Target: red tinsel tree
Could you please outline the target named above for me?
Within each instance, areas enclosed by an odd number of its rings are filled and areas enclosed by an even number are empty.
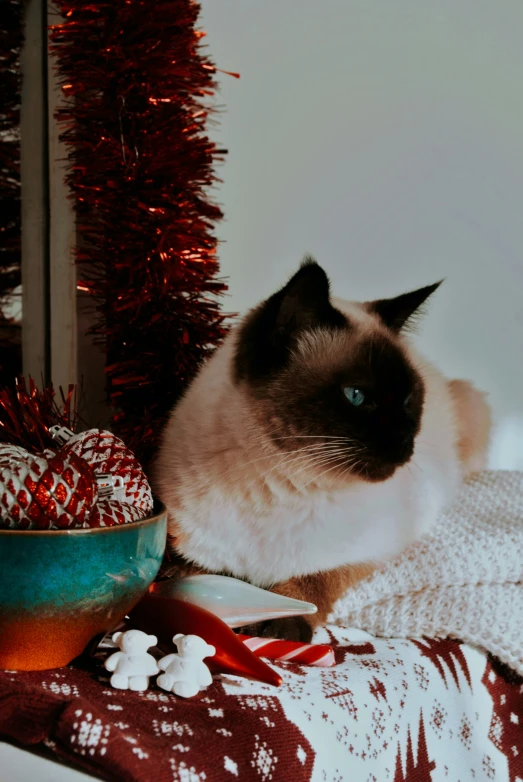
[[[199,42],[204,34],[196,29],[200,7],[194,0],[59,0],[57,5],[65,21],[52,29],[52,39],[66,104],[57,114],[69,152],[70,172],[68,179],[76,204],[79,239],[78,259],[82,288],[91,292],[99,316],[92,332],[106,351],[107,391],[113,409],[113,428],[145,462],[151,456],[165,417],[203,361],[224,336],[224,317],[215,298],[227,288],[219,279],[213,226],[223,215],[208,193],[215,181],[214,165],[225,154],[210,141],[206,132],[216,69],[202,51]]]
[[[20,69],[20,54],[22,42],[22,0],[2,0],[0,14],[0,386],[12,381],[21,370],[21,341],[20,326],[9,317],[7,305],[10,297],[21,281],[21,214],[20,191],[20,90],[21,86]]]

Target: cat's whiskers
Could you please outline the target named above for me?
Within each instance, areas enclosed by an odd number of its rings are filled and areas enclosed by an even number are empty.
[[[434,452],[428,453],[422,449],[417,448],[415,452],[417,454],[425,457],[444,469],[447,464],[446,460],[440,458],[436,456]]]
[[[305,462],[305,464],[312,464],[318,461],[327,458],[333,458],[342,453],[349,450],[346,446],[342,449],[338,446],[332,446],[324,447],[318,448],[307,448],[292,452],[287,452],[284,458],[280,458],[264,475],[268,475],[273,471],[278,469],[282,471],[290,465],[300,462]]]
[[[273,451],[263,456],[244,462],[238,457],[238,463],[221,472],[214,474],[206,481],[199,484],[199,488],[204,488],[215,483],[219,479],[227,477],[237,470],[241,470],[248,466],[258,462],[272,458],[278,458]],[[292,455],[298,452],[297,450],[291,450],[293,451],[284,452],[284,454]],[[310,447],[308,446],[299,450],[306,450]]]
[[[421,472],[423,473],[424,471],[415,460],[411,458],[412,459],[408,462],[406,466],[410,468],[411,465],[415,467]]]
[[[279,463],[285,463],[286,456],[292,457],[301,452],[308,452],[312,453],[317,450],[321,449],[325,450],[325,444],[309,444],[300,449],[296,449],[289,451],[276,453],[272,452],[260,457],[244,462],[238,459],[238,463],[234,465],[226,470],[212,476],[206,481],[199,484],[199,489],[203,489],[216,483],[216,480],[228,477],[237,470],[243,470],[248,466],[269,459],[279,459]]]
[[[304,491],[310,484],[318,481],[324,475],[330,472],[340,466],[339,464],[335,464],[325,470],[302,486],[300,487],[300,491]]]
[[[323,453],[336,452],[342,450],[344,451],[353,449],[356,447],[352,444],[334,443],[325,444],[310,446],[290,452],[285,453],[299,453],[303,452],[305,455],[310,452],[315,453],[319,452]]]
[[[315,458],[307,462],[297,470],[295,470],[289,478],[291,480],[301,472],[308,467],[315,468],[322,466],[324,464],[334,464],[334,466],[342,466],[342,464],[346,464],[347,457],[356,455],[357,451],[354,449],[350,449],[339,449],[327,454],[317,454]]]
[[[279,460],[270,470],[276,469],[281,466],[286,465],[295,461],[294,456],[298,459],[307,459],[311,456],[322,455],[337,451],[340,447],[337,445],[333,445],[315,444],[317,445],[310,446],[292,451],[285,452],[280,458],[274,457]]]
[[[359,466],[359,465],[363,463],[363,459],[359,459],[354,462],[349,463],[345,469],[341,472],[340,478],[342,478],[348,473],[353,473],[358,474],[356,471]]]
[[[263,446],[269,444],[273,447],[277,447],[277,442],[285,440],[295,440],[306,439],[311,440],[330,441],[325,444],[341,444],[354,442],[351,438],[345,436],[319,435],[288,435],[280,436],[275,434],[271,436],[274,438],[274,442],[270,441],[267,435],[262,435],[253,440],[249,441],[249,447],[260,445]]]
[[[327,439],[333,439],[347,441],[351,441],[351,438],[344,436],[320,435],[289,435],[287,436],[276,436],[280,439],[310,439],[308,438],[318,439],[319,438],[324,440]]]
[[[341,449],[337,446],[319,450],[314,453],[305,453],[293,459],[287,459],[282,463],[281,461],[270,469],[264,476],[265,479],[274,470],[286,467],[297,462],[304,462],[303,467],[293,473],[291,477],[302,471],[309,466],[315,466],[318,462],[322,463],[326,460],[331,460],[335,458],[341,458],[352,451],[349,448]]]
[[[356,470],[363,461],[362,459],[359,459],[354,462],[349,463],[345,469],[342,473],[342,477],[348,472],[356,472]]]
[[[418,444],[428,447],[430,449],[435,449],[436,445],[434,443],[424,439],[420,438],[416,438],[415,443]]]
[[[408,469],[413,481],[413,485],[416,490],[418,498],[424,499],[422,493],[424,490],[423,482],[422,481],[422,476],[426,473],[417,463],[413,458],[406,465]],[[414,474],[410,468],[411,465],[417,468],[421,474],[421,476]]]
[[[266,456],[260,458],[267,458],[271,457],[278,458],[279,455],[285,455],[303,452],[309,449],[325,449],[332,446],[340,446],[353,443],[352,439],[346,436],[320,435],[286,435],[284,436],[274,435],[274,440],[297,440],[301,439],[318,440],[321,442],[308,444],[302,448],[293,449],[289,451],[271,452]],[[264,446],[270,445],[272,447],[277,447],[276,442],[271,442],[265,434],[249,442],[249,447]]]
[[[418,486],[418,479],[413,472],[411,468],[411,463],[407,463],[405,466],[409,473],[413,481],[415,487],[417,488]]]
[[[302,454],[295,459],[289,459],[279,460],[268,472],[265,477],[274,470],[285,467],[297,461],[305,461],[304,469],[311,461],[309,457],[312,452],[313,457],[317,455],[323,456],[328,454],[337,455],[342,447],[344,454],[355,447],[350,438],[333,436],[312,436],[298,435],[280,439],[310,439],[314,439],[319,438],[323,440],[328,440],[328,442],[297,450],[291,453]]]

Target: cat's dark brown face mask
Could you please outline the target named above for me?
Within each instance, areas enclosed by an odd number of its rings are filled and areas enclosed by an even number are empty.
[[[253,411],[259,424],[283,453],[300,451],[300,459],[319,474],[328,474],[341,480],[359,478],[372,482],[385,480],[412,458],[415,439],[421,425],[425,392],[423,380],[407,356],[399,334],[440,283],[395,298],[366,303],[359,312],[344,314],[333,306],[330,300],[328,277],[313,260],[307,260],[286,286],[252,311],[240,327],[233,370],[235,382],[244,384],[253,403]]]

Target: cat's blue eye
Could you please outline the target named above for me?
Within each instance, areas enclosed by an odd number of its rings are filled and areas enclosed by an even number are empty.
[[[365,396],[363,392],[359,389],[355,387],[347,387],[343,389],[346,397],[351,404],[357,407],[361,405],[365,400]]]

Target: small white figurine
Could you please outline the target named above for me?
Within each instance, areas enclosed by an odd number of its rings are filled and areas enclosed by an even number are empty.
[[[115,632],[111,640],[122,650],[114,653],[106,659],[104,665],[107,670],[113,673],[110,680],[111,686],[118,689],[128,689],[136,691],[142,691],[147,690],[149,683],[149,677],[158,673],[159,669],[156,659],[152,655],[147,653],[148,648],[157,645],[157,638],[153,635],[148,635],[142,631],[133,629],[125,632]]]
[[[164,673],[157,678],[157,685],[165,690],[185,698],[193,697],[201,690],[209,686],[212,682],[211,674],[203,659],[212,656],[216,653],[215,647],[206,643],[200,636],[192,635],[176,634],[173,639],[178,649],[178,653],[169,654],[158,661],[158,666]]]

